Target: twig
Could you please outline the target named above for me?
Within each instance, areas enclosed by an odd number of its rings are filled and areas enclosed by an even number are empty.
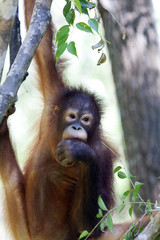
[[[158,236],[159,234],[160,236],[160,212],[158,212],[153,220],[154,221],[150,221],[143,231],[134,239],[136,240],[155,240]]]

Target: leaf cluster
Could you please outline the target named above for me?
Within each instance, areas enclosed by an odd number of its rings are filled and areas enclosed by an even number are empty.
[[[87,240],[98,226],[100,226],[101,232],[105,232],[106,228],[113,233],[113,222],[112,218],[111,213],[114,209],[108,210],[101,196],[99,196],[98,199],[98,207],[99,205],[98,213],[96,216],[99,220],[98,224],[95,226],[91,232],[89,232],[86,230],[82,232],[79,238],[80,239],[84,238],[84,240]],[[139,206],[139,210],[143,211],[142,210],[141,207],[145,207],[145,213],[141,219],[137,222],[131,224],[129,231],[126,232],[123,237],[124,240],[130,240],[135,239],[135,238],[143,229],[143,227],[139,226],[139,224],[145,215],[149,215],[151,220],[153,219],[152,214],[153,210],[152,209],[152,205],[149,199],[145,204],[144,200],[139,199],[142,201],[138,202]],[[143,184],[143,183],[136,181],[135,182],[134,187],[124,192],[122,196],[122,204],[115,208],[118,208],[119,213],[123,211],[123,210],[126,206],[127,203],[125,201],[127,197],[131,195],[131,197],[132,203],[130,208],[129,209],[129,214],[131,217],[137,200],[139,198],[140,198],[139,191],[140,193],[140,188]],[[130,178],[134,178],[136,177],[131,174],[127,174],[123,171],[121,166],[117,166],[114,170],[113,173],[118,175],[117,176],[121,179]]]
[[[119,207],[119,212],[120,212],[124,209],[126,205],[125,202],[126,198],[132,194],[131,198],[132,202],[132,204],[130,208],[129,209],[129,214],[131,217],[135,206],[135,204],[136,202],[139,197],[140,188],[143,184],[143,183],[136,181],[135,182],[132,189],[130,189],[124,192],[122,196],[122,203]],[[133,176],[133,175],[129,173],[127,177],[126,173],[123,170],[122,172],[122,168],[121,166],[117,166],[112,173],[117,174],[117,176],[121,179],[130,178],[128,179],[135,178],[135,176]],[[141,201],[139,206],[139,210],[143,204],[143,202]]]
[[[96,7],[96,4],[88,0],[76,0],[72,1],[70,0],[66,0],[66,3],[63,9],[63,16],[64,16],[67,23],[67,25],[62,26],[58,31],[56,37],[57,48],[56,55],[56,61],[58,61],[60,57],[65,51],[67,48],[67,51],[77,57],[78,57],[76,47],[76,45],[74,41],[69,41],[69,37],[71,30],[72,27],[76,27],[78,29],[87,33],[92,33],[92,35],[94,30],[98,35],[99,33],[99,24],[98,19],[89,17],[89,10]],[[76,12],[76,11],[80,13],[81,14],[86,14],[88,17],[88,24],[84,22],[79,22],[75,24]],[[101,37],[101,40],[91,48],[94,49],[98,48],[98,52],[100,52],[104,46],[104,42]],[[106,55],[102,52],[100,59],[98,61],[97,65],[99,65],[104,62],[106,61]]]

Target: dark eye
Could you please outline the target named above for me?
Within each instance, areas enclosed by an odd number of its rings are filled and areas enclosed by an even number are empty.
[[[78,116],[77,117],[77,113],[75,109],[68,109],[68,111],[66,111],[65,116],[66,123],[67,122],[69,122],[67,123],[72,122],[76,120]]]
[[[69,114],[69,116],[71,119],[75,119],[77,117],[73,114]]]
[[[90,126],[92,122],[92,120],[93,118],[91,114],[87,113],[88,114],[84,114],[81,119],[82,124],[87,125],[85,126]]]
[[[87,118],[86,116],[84,119],[83,117],[83,121],[88,122],[89,120],[88,116]]]

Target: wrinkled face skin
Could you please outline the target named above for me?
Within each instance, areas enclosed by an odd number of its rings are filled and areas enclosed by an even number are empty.
[[[91,127],[93,123],[93,117],[91,113],[83,111],[81,112],[74,108],[68,108],[65,112],[64,117],[64,121],[66,126],[63,132],[62,136],[62,140],[65,139],[70,139],[75,138],[80,140],[86,142],[88,138],[88,131]]]

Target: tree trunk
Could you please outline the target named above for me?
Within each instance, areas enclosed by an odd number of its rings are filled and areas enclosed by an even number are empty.
[[[138,181],[140,181],[144,183],[140,193],[144,200],[151,199],[152,203],[159,199],[160,188],[160,184],[157,179],[160,174],[160,59],[157,39],[158,39],[154,23],[152,3],[150,0],[104,0],[105,5],[99,3],[99,8],[103,21],[107,40],[111,42],[108,46],[112,66],[112,70],[116,87],[119,102],[124,135],[126,146],[127,158],[129,162],[129,168],[131,173],[137,176]],[[123,33],[127,33],[125,39],[123,39]],[[108,11],[108,10],[112,13],[112,17]]]

